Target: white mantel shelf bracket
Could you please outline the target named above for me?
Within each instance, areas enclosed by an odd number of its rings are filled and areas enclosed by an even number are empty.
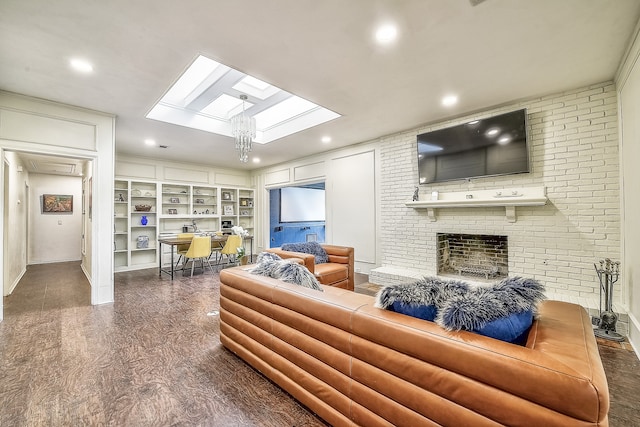
[[[427,209],[428,218],[432,221],[436,221],[436,210],[444,208],[471,208],[498,207],[504,207],[506,218],[508,222],[516,222],[517,218],[516,213],[516,207],[544,206],[548,200],[546,193],[546,187],[542,186],[540,187],[535,187],[489,190],[469,191],[438,193],[438,200],[413,201],[404,203],[406,206],[416,209]]]

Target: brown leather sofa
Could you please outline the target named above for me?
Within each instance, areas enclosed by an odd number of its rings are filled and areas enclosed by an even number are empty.
[[[607,426],[609,403],[608,386],[589,319],[583,307],[565,302],[545,301],[540,307],[539,319],[535,320],[525,347],[511,344],[468,332],[447,332],[434,323],[374,307],[374,297],[326,286],[322,292],[251,274],[242,266],[221,271],[221,298],[220,336],[222,344],[333,426],[498,426]]]
[[[266,251],[274,253],[285,259],[301,259],[303,263],[311,273],[313,273],[321,284],[350,290],[354,290],[354,248],[334,245],[321,244],[329,256],[329,263],[324,263],[316,264],[314,255],[299,252],[287,251],[277,248],[266,249]]]

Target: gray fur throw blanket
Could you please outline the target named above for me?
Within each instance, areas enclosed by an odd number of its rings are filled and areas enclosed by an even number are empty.
[[[425,277],[415,282],[387,286],[379,291],[376,297],[376,306],[433,321],[447,330],[479,330],[492,321],[508,317],[513,314],[528,312],[535,313],[537,304],[544,299],[544,288],[537,280],[520,277],[512,277],[487,286],[480,285],[474,286],[460,280],[444,280],[434,277]]]
[[[319,243],[315,242],[304,242],[302,243],[293,243],[283,244],[281,248],[283,250],[303,253],[310,254],[314,255],[316,264],[327,263],[329,258],[327,253],[323,247]]]
[[[283,260],[278,255],[268,252],[262,252],[257,256],[256,266],[248,271],[252,274],[260,275],[279,279],[285,282],[321,291],[323,290],[320,284],[313,274],[303,265],[299,264],[292,260]]]

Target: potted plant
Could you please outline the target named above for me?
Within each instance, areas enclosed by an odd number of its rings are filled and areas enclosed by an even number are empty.
[[[244,247],[241,246],[237,248],[237,254],[236,259],[240,261],[240,265],[247,265],[248,263],[248,256],[246,255]]]

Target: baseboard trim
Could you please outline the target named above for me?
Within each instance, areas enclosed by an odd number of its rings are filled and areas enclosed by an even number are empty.
[[[91,276],[85,267],[85,264],[83,263],[81,263],[81,269],[85,275],[91,287],[93,287],[92,280],[91,281]]]
[[[631,312],[628,313],[629,319],[629,327],[628,340],[637,356],[640,360],[640,320]]]
[[[25,266],[14,281],[11,286],[8,293],[5,296],[11,295],[24,275],[26,272],[26,266]]]

